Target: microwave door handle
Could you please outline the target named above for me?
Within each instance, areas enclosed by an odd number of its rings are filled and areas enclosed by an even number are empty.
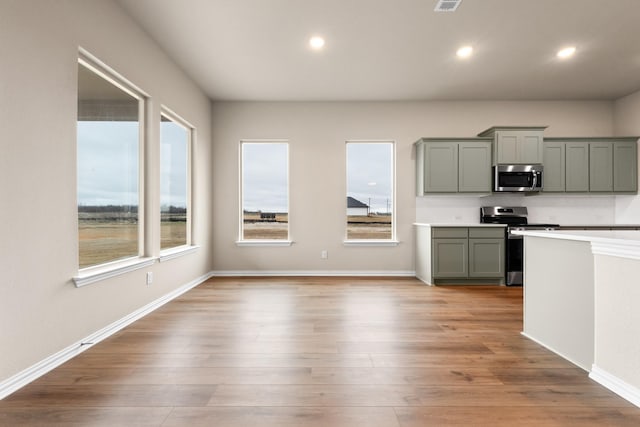
[[[533,180],[531,189],[532,191],[536,189],[537,183],[537,174],[534,170],[532,173],[533,177]]]

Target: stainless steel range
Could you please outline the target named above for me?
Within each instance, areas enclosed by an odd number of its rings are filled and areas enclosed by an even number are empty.
[[[559,224],[529,224],[527,218],[528,212],[526,207],[480,207],[480,222],[484,223],[503,224],[507,225],[506,230],[506,274],[505,281],[506,285],[523,285],[523,236],[515,235],[511,231],[520,230],[531,230],[535,229],[550,230],[557,228]]]

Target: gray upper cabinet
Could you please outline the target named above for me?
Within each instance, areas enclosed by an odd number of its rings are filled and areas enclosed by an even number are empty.
[[[575,141],[566,143],[566,160],[565,179],[567,192],[589,192],[589,146],[588,142]]]
[[[494,140],[494,164],[538,164],[543,162],[543,134],[545,127],[492,127],[477,135],[481,137],[492,137]]]
[[[616,142],[613,146],[613,183],[615,192],[637,192],[637,181],[638,177],[637,160],[637,141],[626,141]]]
[[[438,139],[424,138],[416,143],[416,151],[417,195],[421,196],[425,194],[436,193],[446,193],[469,192],[487,193],[491,192],[491,140],[486,138],[456,139]]]
[[[543,192],[565,192],[565,144],[561,142],[556,142],[544,141],[543,146],[544,167],[543,184]]]
[[[462,142],[458,143],[458,154],[459,158],[458,169],[458,192],[491,192],[491,142],[487,141],[477,141],[475,142]]]
[[[613,142],[593,142],[589,144],[589,191],[594,192],[613,192]]]
[[[558,192],[637,193],[637,138],[633,137],[625,138],[615,138],[550,138],[544,140],[544,192]]]

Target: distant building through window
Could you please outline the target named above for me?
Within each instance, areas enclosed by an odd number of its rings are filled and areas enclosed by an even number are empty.
[[[346,145],[347,155],[347,225],[346,236],[347,240],[390,240],[394,238],[394,143],[389,141],[348,141]]]

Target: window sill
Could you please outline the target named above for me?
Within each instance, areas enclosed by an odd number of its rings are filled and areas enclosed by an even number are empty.
[[[158,257],[159,262],[164,262],[176,258],[190,254],[196,252],[200,246],[194,245],[189,246],[185,245],[174,248],[172,248],[162,251],[161,252],[159,258]]]
[[[236,245],[241,247],[245,246],[268,247],[285,247],[293,245],[293,241],[289,240],[242,240],[240,241],[236,241]]]
[[[137,257],[124,260],[88,268],[80,270],[77,276],[73,277],[73,281],[76,287],[81,287],[96,282],[120,275],[155,264],[156,259],[148,257],[142,258]]]
[[[368,240],[362,239],[364,240],[347,240],[343,241],[343,246],[354,246],[358,247],[371,246],[397,246],[401,243],[396,240]]]

